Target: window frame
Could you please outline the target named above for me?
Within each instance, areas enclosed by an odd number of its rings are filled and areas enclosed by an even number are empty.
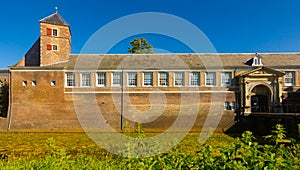
[[[65,75],[65,87],[70,88],[77,86],[76,85],[76,76],[75,72],[66,72]],[[73,79],[72,77],[73,81],[72,79],[73,84],[72,82],[73,85],[69,85],[68,80],[69,80],[68,77],[69,79],[68,74],[72,74],[73,76],[72,75]]]
[[[216,85],[216,72],[205,72],[205,86],[210,87],[215,87]],[[208,74],[212,74],[213,75],[213,79],[207,79],[209,78]],[[213,84],[208,84],[208,82],[211,82],[207,80],[213,80]]]
[[[123,83],[123,73],[121,72],[112,72],[111,77],[111,86],[114,87],[121,87]],[[116,74],[120,75],[120,79],[119,77],[120,81],[119,79],[120,83],[118,84],[114,84],[115,77],[115,73]]]
[[[158,72],[158,86],[163,87],[168,87],[169,85],[169,81],[168,83],[169,79],[169,75],[168,72]],[[163,79],[161,79],[163,74],[164,75],[167,76]],[[165,82],[165,84],[161,84],[164,82]]]
[[[89,72],[81,72],[80,75],[80,87],[91,87],[91,73]],[[83,75],[89,75],[88,80],[86,76],[84,79]]]
[[[232,72],[221,72],[221,86],[224,87],[228,87],[232,86]],[[229,80],[229,84],[224,84],[224,82],[223,79],[224,81],[223,76],[227,74],[230,74]]]
[[[106,79],[107,75],[106,77],[106,72],[97,72],[96,75],[96,87],[106,87],[106,82],[107,80]],[[99,80],[100,76],[99,77],[100,74],[104,75],[104,79],[103,80],[104,82],[100,84],[100,80],[99,82],[100,78]]]
[[[127,86],[130,87],[137,87],[138,77],[138,73],[136,72],[127,72]],[[131,74],[134,74],[134,77],[130,77]],[[133,85],[129,83],[134,82],[134,84]]]
[[[285,72],[284,81],[284,86],[295,86],[295,71],[287,71]],[[287,77],[287,73],[292,73],[292,77]],[[289,79],[293,80],[289,83],[288,84],[286,80],[288,79]]]
[[[173,76],[174,74],[174,86],[177,87],[183,87],[185,83],[184,84],[185,80],[185,77],[184,72],[174,72]],[[177,80],[179,78],[180,81],[181,79],[181,84],[179,84],[178,85]],[[177,77],[178,75],[181,77]],[[180,75],[178,74],[182,74]]]
[[[192,87],[199,87],[200,85],[200,72],[190,72],[189,75],[189,85]],[[197,77],[197,82],[196,79],[193,79],[196,75]],[[196,84],[193,83],[196,82]]]
[[[153,87],[153,83],[155,82],[153,81],[153,72],[143,72],[143,87]],[[150,79],[151,85],[149,85],[147,84],[147,85],[145,85],[145,78],[147,78],[145,77],[145,74],[148,74],[152,76],[150,78],[152,78]],[[148,77],[147,77],[148,78]],[[147,80],[148,80],[148,79]]]

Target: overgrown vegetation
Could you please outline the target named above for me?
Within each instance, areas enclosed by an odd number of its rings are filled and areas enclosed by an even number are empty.
[[[41,142],[47,143],[41,150],[35,150],[28,152],[24,149],[18,152],[12,148],[0,151],[3,158],[0,162],[0,169],[300,169],[300,148],[299,141],[286,138],[284,129],[281,125],[277,125],[270,135],[266,136],[263,142],[257,141],[251,132],[247,131],[242,134],[241,137],[232,138],[223,134],[215,134],[203,145],[198,143],[199,134],[189,134],[179,145],[168,152],[147,158],[128,158],[114,155],[98,147],[83,134],[73,133],[61,135],[48,133],[43,135],[28,133],[15,133],[26,138],[33,137],[43,137]],[[134,134],[138,137],[144,137],[148,135],[143,133],[141,125],[137,125]],[[12,133],[1,134],[1,138],[14,138]],[[11,141],[12,146],[17,141]],[[49,139],[49,135],[54,136]],[[72,135],[74,138],[69,139]],[[126,133],[129,133],[129,128]]]

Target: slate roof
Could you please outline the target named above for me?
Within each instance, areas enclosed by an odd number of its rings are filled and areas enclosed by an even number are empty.
[[[164,54],[71,54],[69,60],[51,65],[39,67],[20,67],[22,68],[13,67],[13,69],[26,69],[30,70],[47,69],[52,70],[50,69],[80,70],[78,69],[87,70],[142,70],[185,70],[189,69],[193,70],[226,69],[231,70],[235,69],[240,70],[251,70],[256,67],[248,66],[248,61],[255,57],[256,53],[229,53],[221,54],[217,53],[209,54],[197,54],[193,53],[189,54],[168,54],[162,53]],[[274,69],[300,69],[300,53],[260,53],[262,60],[263,66]]]
[[[41,23],[45,23],[58,25],[69,26],[69,24],[61,17],[63,16],[60,16],[57,12],[40,20]]]
[[[154,69],[172,69],[170,70],[191,69],[195,70],[202,69],[217,69],[221,68],[228,69],[253,69],[253,67],[248,65],[247,62],[257,55],[254,53],[246,53],[248,54],[236,53],[221,54],[215,53],[217,54],[93,54],[76,54],[70,55],[70,61],[52,65],[52,67],[63,67],[71,70],[75,68],[78,69],[97,69],[101,70],[122,69]],[[259,55],[261,56],[264,66],[275,69],[300,69],[300,53],[260,53]]]

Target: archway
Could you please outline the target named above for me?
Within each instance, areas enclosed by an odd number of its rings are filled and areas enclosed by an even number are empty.
[[[270,111],[271,101],[271,93],[272,95],[270,88],[265,85],[260,84],[260,85],[255,86],[251,91],[251,112],[268,112]]]

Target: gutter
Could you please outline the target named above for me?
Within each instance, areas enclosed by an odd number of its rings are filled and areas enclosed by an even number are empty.
[[[9,114],[8,121],[8,125],[7,130],[9,131],[11,126],[12,114],[12,73],[10,69],[9,70],[9,112],[8,110]]]

